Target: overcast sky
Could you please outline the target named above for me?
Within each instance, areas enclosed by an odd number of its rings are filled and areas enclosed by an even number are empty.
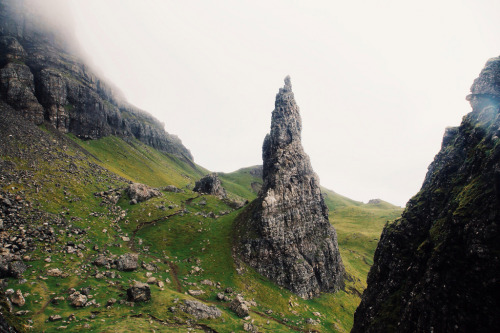
[[[164,122],[167,131],[178,135],[193,154],[197,163],[213,171],[229,172],[243,167],[262,163],[261,150],[264,137],[269,130],[275,96],[286,75],[291,75],[296,101],[300,107],[303,124],[303,144],[324,186],[351,198],[365,202],[373,198],[381,198],[402,207],[420,188],[428,166],[439,149],[445,127],[458,125],[470,108],[465,96],[487,59],[500,54],[500,1],[421,0],[333,1],[255,1],[71,0],[70,5],[76,24],[76,35],[93,65],[120,89],[131,103],[148,111]]]

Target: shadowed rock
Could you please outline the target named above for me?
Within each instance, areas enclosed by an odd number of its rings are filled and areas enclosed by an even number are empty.
[[[205,176],[195,183],[194,191],[203,194],[208,194],[217,196],[221,198],[226,198],[227,196],[226,190],[222,186],[222,184],[216,172]]]
[[[239,217],[235,230],[238,242],[235,252],[241,254],[241,259],[271,280],[304,298],[312,298],[323,292],[333,292],[343,287],[344,269],[338,248],[336,232],[328,220],[328,209],[325,204],[319,186],[319,179],[312,169],[308,155],[304,152],[301,142],[301,120],[298,107],[294,99],[290,78],[286,77],[284,86],[276,96],[275,108],[272,114],[271,132],[266,136],[263,146],[263,185],[258,197]]]
[[[496,332],[500,326],[500,234],[499,230],[500,214],[500,57],[489,60],[471,88],[471,94],[467,98],[471,103],[472,111],[464,117],[460,127],[446,129],[441,149],[430,166],[421,190],[408,203],[402,217],[384,228],[367,281],[367,286],[360,305],[355,313],[353,332]]]
[[[133,286],[128,289],[127,288],[127,292],[128,300],[132,302],[146,302],[150,300],[151,298],[151,293],[150,288],[147,283],[135,282]]]

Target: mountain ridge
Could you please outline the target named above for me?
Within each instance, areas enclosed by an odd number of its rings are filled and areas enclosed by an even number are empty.
[[[75,44],[64,32],[56,31],[54,27],[48,24],[29,7],[30,3],[24,0],[1,0],[0,8],[0,97],[34,123],[40,124],[46,121],[62,132],[70,132],[84,139],[95,139],[111,135],[126,137],[133,137],[161,151],[174,154],[192,161],[193,157],[177,136],[165,132],[164,125],[148,113],[131,105],[109,84],[102,80],[78,57]]]

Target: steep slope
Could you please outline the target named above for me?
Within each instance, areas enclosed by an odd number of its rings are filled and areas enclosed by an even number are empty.
[[[378,236],[389,215],[398,213],[399,209],[370,211],[371,206],[350,200],[330,191],[322,190],[338,231],[339,243],[346,242],[341,251],[347,272],[346,289],[311,300],[305,300],[282,288],[250,269],[241,270],[232,260],[232,233],[234,220],[240,212],[216,197],[192,192],[193,184],[208,171],[173,155],[162,153],[136,140],[127,142],[117,136],[85,141],[70,134],[63,134],[49,126],[38,127],[18,117],[17,111],[0,102],[0,171],[0,212],[3,228],[0,233],[0,260],[15,255],[28,267],[21,277],[4,276],[4,289],[22,290],[27,304],[20,306],[14,305],[11,312],[0,303],[0,311],[37,331],[56,332],[62,325],[68,331],[137,331],[152,330],[167,332],[183,331],[190,327],[195,331],[211,329],[220,332],[241,331],[246,321],[238,317],[229,305],[238,293],[251,302],[250,315],[259,332],[348,332],[352,324],[352,315],[359,302],[369,264],[373,253],[364,243]],[[239,193],[228,190],[228,194],[251,200],[252,184],[262,181],[258,168],[246,168],[222,178],[230,180]],[[132,205],[124,190],[129,182],[141,182],[161,189],[162,196]],[[198,319],[182,311],[181,306],[186,301],[196,300],[216,307],[223,313],[218,319]],[[92,263],[100,258],[115,258],[126,253],[136,253],[139,259],[137,270],[120,272],[115,265],[97,266]],[[157,280],[150,285],[151,301],[133,304],[128,302],[126,291],[134,281],[147,282],[150,277]],[[97,303],[82,308],[72,306],[67,294],[72,288],[90,294]],[[171,192],[165,190],[167,185],[175,185],[179,191]],[[52,321],[47,319],[58,314],[62,319]]]
[[[58,25],[62,18],[54,14],[50,17],[44,17],[34,1],[24,0],[0,0],[0,98],[9,104],[27,119],[37,124],[47,121],[63,133],[70,132],[83,139],[95,139],[111,135],[134,138],[161,151],[173,154],[186,159],[193,160],[192,154],[182,144],[179,138],[165,132],[164,125],[149,114],[127,103],[119,93],[95,74],[78,56],[78,47],[72,42],[71,27]]]
[[[401,218],[385,227],[375,254],[375,262],[368,276],[368,285],[360,305],[356,312],[353,332],[496,332],[500,324],[498,313],[500,309],[500,237],[498,226],[500,219],[500,119],[499,115],[500,95],[500,57],[489,60],[471,89],[468,99],[473,109],[463,120],[459,128],[447,128],[441,149],[430,166],[421,191],[410,200]]]
[[[286,77],[284,88],[280,89],[276,97],[275,108],[272,114],[271,133],[265,137],[263,148],[263,185],[257,198],[242,215],[235,230],[238,244],[236,252],[244,261],[268,278],[304,298],[313,298],[323,292],[333,292],[343,287],[344,270],[337,243],[337,234],[328,219],[328,209],[324,202],[319,185],[319,179],[312,169],[309,159],[302,148],[301,139],[301,121],[298,107],[295,102],[289,77]]]

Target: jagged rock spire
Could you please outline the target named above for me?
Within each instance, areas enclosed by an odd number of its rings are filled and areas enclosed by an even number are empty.
[[[279,90],[272,115],[271,131],[265,138],[263,146],[263,186],[257,199],[240,215],[237,224],[238,251],[244,261],[268,278],[304,298],[312,298],[323,292],[334,292],[343,286],[344,269],[338,248],[336,233],[328,219],[328,210],[322,197],[318,178],[312,169],[308,155],[304,152],[301,142],[301,131],[302,125],[298,107],[295,101],[289,75],[285,79],[285,86]]]

